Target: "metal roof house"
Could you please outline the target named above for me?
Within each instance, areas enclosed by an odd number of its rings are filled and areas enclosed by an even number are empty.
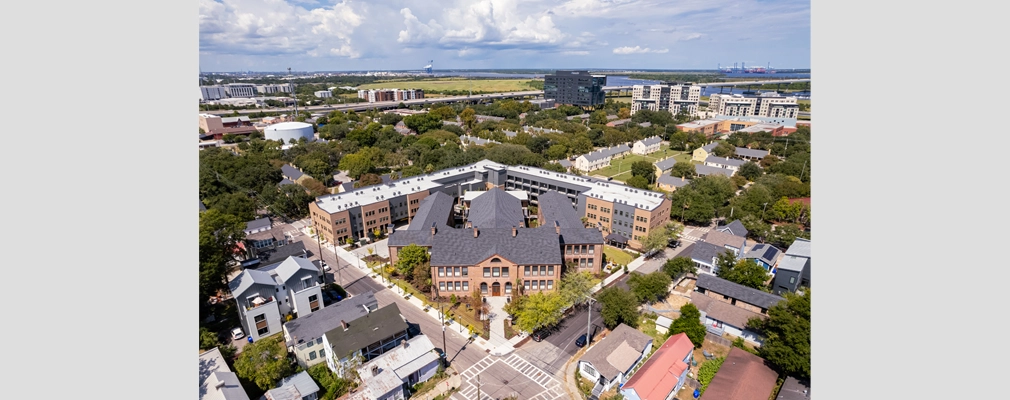
[[[595,383],[593,393],[597,395],[608,390],[615,385],[626,383],[634,368],[642,362],[645,356],[651,352],[653,341],[652,337],[622,323],[615,328],[612,332],[589,349],[578,362],[579,373],[584,377]]]

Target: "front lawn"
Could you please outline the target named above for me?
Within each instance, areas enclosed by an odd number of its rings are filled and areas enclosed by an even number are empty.
[[[606,245],[604,247],[604,251],[606,259],[603,263],[610,262],[622,265],[626,265],[630,263],[634,258],[631,254],[612,246]]]

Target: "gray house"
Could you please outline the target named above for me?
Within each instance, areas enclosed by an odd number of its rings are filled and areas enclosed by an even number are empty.
[[[811,242],[807,239],[797,238],[782,257],[776,270],[776,275],[773,284],[773,292],[780,295],[786,292],[796,292],[801,287],[810,287]]]
[[[769,151],[765,150],[752,149],[740,147],[735,147],[735,155],[741,159],[753,161],[757,161],[763,158],[769,154]]]
[[[720,253],[726,251],[725,248],[709,243],[703,241],[699,241],[690,245],[684,249],[682,254],[686,254],[694,263],[697,268],[697,272],[703,274],[715,274],[717,271],[716,259]]]
[[[297,362],[304,370],[323,361],[322,355],[325,353],[323,345],[323,336],[328,332],[341,326],[341,320],[351,323],[378,309],[378,305],[373,292],[369,291],[352,297],[335,304],[325,307],[302,318],[298,318],[283,324],[284,337],[289,352],[295,355]]]
[[[272,389],[266,392],[259,400],[317,400],[320,389],[314,380],[310,377],[305,370],[297,374],[284,378],[278,388]]]
[[[357,388],[356,392],[349,395],[346,400],[397,400],[404,399],[410,395],[409,387],[427,381],[437,372],[439,357],[431,340],[425,335],[419,335],[411,339],[402,341],[400,345],[356,369],[364,384]]]
[[[578,370],[583,377],[595,383],[593,394],[597,396],[615,385],[626,383],[632,374],[634,368],[644,361],[645,356],[651,352],[653,341],[652,337],[622,323],[615,328],[610,334],[589,349],[578,362]]]
[[[733,235],[742,237],[746,237],[749,232],[743,225],[740,220],[735,220],[729,224],[716,228],[717,231],[729,233]]]
[[[713,334],[720,336],[724,333],[739,337],[751,342],[760,343],[760,339],[757,333],[747,330],[746,325],[751,318],[759,318],[763,319],[767,317],[768,309],[785,299],[781,297],[710,275],[699,275],[696,285],[696,292],[692,294],[691,301],[702,313],[706,327]]]
[[[304,317],[323,307],[320,283],[321,272],[317,266],[307,259],[296,257],[290,257],[282,262],[265,266],[259,269],[246,269],[228,284],[231,292],[238,305],[240,321],[245,332],[254,340],[281,332],[282,328],[281,321],[282,316],[291,313]]]
[[[353,321],[340,320],[338,327],[327,332],[322,336],[324,352],[323,356],[330,370],[340,375],[351,358],[360,358],[364,362],[371,360],[394,348],[409,338],[408,326],[396,303],[392,303]]]
[[[199,355],[199,400],[250,400],[241,385],[238,376],[230,370],[218,348],[214,348]]]

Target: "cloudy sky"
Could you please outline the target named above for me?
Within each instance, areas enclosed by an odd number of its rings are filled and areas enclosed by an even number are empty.
[[[284,71],[289,67],[297,71],[388,70],[418,70],[434,59],[434,69],[549,68],[666,69],[711,69],[736,63],[777,68],[810,68],[810,0],[467,0],[414,1],[398,0],[358,1],[308,0],[199,0],[200,64],[202,71]]]

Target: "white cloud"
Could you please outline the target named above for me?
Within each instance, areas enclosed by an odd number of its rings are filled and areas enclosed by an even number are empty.
[[[588,55],[590,54],[589,51],[564,51],[560,53],[563,55]]]
[[[352,46],[351,34],[364,22],[364,18],[353,9],[350,3],[343,1],[327,7],[308,10],[281,0],[224,0],[220,2],[209,0],[200,0],[200,43],[201,51],[217,54],[258,54],[262,55],[285,54],[305,54],[315,57],[326,55],[354,58],[360,57],[359,51]]]
[[[642,48],[636,45],[635,47],[631,47],[627,46],[615,48],[613,49],[613,53],[622,55],[631,54],[658,53],[659,54],[666,53],[670,50],[666,49],[661,49],[653,50],[649,48]]]
[[[555,25],[550,14],[542,11],[537,11],[537,7],[520,6],[518,0],[483,0],[477,3],[462,2],[444,8],[439,19],[430,19],[428,23],[422,23],[409,7],[401,9],[405,28],[399,32],[397,39],[399,43],[415,47],[437,47],[458,50],[475,46],[497,48],[532,49],[562,46],[566,35]]]
[[[679,40],[686,41],[695,40],[700,38],[705,35],[698,33],[692,33],[681,39]]]

